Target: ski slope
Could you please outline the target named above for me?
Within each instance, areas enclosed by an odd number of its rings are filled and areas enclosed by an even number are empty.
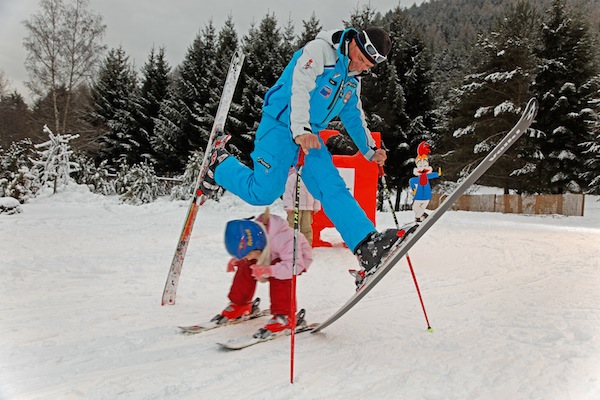
[[[445,399],[553,399],[600,400],[600,205],[597,197],[586,197],[585,217],[532,216],[450,211],[409,251],[433,331],[429,333],[407,263],[403,260],[355,308],[321,333],[296,335],[295,382],[290,384],[290,342],[286,337],[233,353],[221,350],[215,343],[255,332],[265,319],[189,336],[178,333],[177,325],[189,325],[208,319],[225,307],[232,274],[224,272],[228,258],[222,240],[226,220],[258,214],[264,209],[249,206],[232,196],[201,206],[183,268],[175,306],[161,306],[161,293],[188,206],[187,202],[162,200],[138,207],[120,204],[117,198],[92,195],[82,186],[70,186],[65,193],[40,196],[22,207],[21,215],[0,215],[0,280],[4,295],[0,307],[0,399],[178,399]],[[350,297],[354,280],[346,271],[358,264],[333,229],[323,235],[338,246],[315,249],[315,261],[309,271],[298,278],[298,306],[306,308],[309,323],[325,319]],[[391,213],[378,213],[378,228],[394,227]],[[268,286],[259,284],[257,294],[268,308]],[[396,213],[401,223],[413,219],[412,211]],[[284,216],[281,204],[274,204],[271,211]]]

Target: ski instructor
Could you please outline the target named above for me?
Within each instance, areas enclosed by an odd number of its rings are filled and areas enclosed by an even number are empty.
[[[401,240],[397,229],[378,232],[348,190],[333,163],[331,154],[318,134],[334,117],[339,116],[352,139],[367,160],[383,165],[387,157],[384,149],[378,149],[367,126],[360,97],[362,74],[386,59],[392,47],[388,32],[375,26],[360,32],[352,28],[322,32],[296,52],[276,83],[265,95],[262,118],[256,134],[252,155],[253,169],[248,168],[228,153],[224,146],[229,136],[222,135],[218,138],[211,154],[209,168],[202,184],[203,193],[210,197],[221,186],[253,205],[269,205],[283,194],[290,166],[295,165],[300,151],[305,152],[305,161],[301,176],[310,193],[321,202],[324,211],[340,233],[346,244],[357,257],[362,268],[356,276],[357,287],[361,288],[365,278],[379,267],[380,259],[397,240]]]

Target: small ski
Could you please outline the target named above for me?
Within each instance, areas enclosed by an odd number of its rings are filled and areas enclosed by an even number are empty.
[[[201,190],[202,181],[208,168],[208,159],[217,136],[217,132],[222,131],[224,127],[240,73],[242,68],[245,56],[241,51],[236,51],[233,55],[221,96],[219,104],[205,152],[200,172],[196,181],[193,199],[190,203],[187,214],[173,258],[165,285],[162,297],[162,305],[175,305],[176,292],[185,256],[198,210],[200,205],[204,203],[206,197]]]
[[[270,315],[270,310],[268,309],[261,311],[259,307],[260,303],[260,298],[258,297],[253,300],[250,314],[233,320],[228,320],[225,322],[219,322],[216,317],[209,321],[203,322],[195,325],[189,326],[179,326],[183,333],[187,333],[194,334],[226,326],[238,324],[249,320],[258,318],[263,316]]]
[[[253,336],[230,340],[230,341],[216,343],[222,348],[228,350],[239,350],[261,343],[288,336],[291,334],[290,329],[272,334],[266,337],[257,337]],[[297,334],[314,330],[318,325],[317,323],[307,324],[304,318],[305,310],[303,309],[297,313],[297,325],[294,333]]]
[[[320,331],[340,318],[362,299],[407,253],[412,247],[429,229],[454,203],[462,194],[486,172],[527,130],[533,122],[538,110],[538,101],[533,97],[528,103],[520,119],[516,124],[503,138],[475,169],[466,177],[433,213],[415,228],[407,232],[402,241],[393,247],[382,261],[377,271],[367,278],[366,282],[344,305],[325,321],[312,330],[313,334]]]
[[[234,320],[230,320],[224,323],[219,323],[212,321],[202,322],[196,325],[188,326],[179,326],[178,328],[184,333],[195,334],[227,326],[234,325],[254,319],[270,315],[271,314],[270,309],[266,309],[251,314]]]

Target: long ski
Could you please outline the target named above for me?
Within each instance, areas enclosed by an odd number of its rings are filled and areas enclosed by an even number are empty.
[[[174,305],[176,298],[176,292],[184,260],[199,206],[205,201],[205,196],[202,191],[201,184],[204,176],[208,168],[208,159],[215,141],[218,131],[223,131],[237,83],[243,64],[245,56],[241,51],[236,51],[233,55],[221,96],[217,111],[211,131],[201,167],[201,170],[196,181],[194,193],[192,200],[190,204],[169,271],[162,297],[162,305]]]
[[[533,97],[528,103],[520,119],[516,124],[484,159],[455,189],[433,213],[406,236],[404,240],[392,248],[375,273],[367,279],[366,283],[337,311],[326,320],[313,329],[312,333],[319,332],[340,318],[362,299],[392,268],[429,229],[455,202],[462,194],[486,172],[524,133],[531,125],[538,111],[538,101]]]

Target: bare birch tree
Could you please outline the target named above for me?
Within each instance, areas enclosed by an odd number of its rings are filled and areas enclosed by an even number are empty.
[[[42,97],[50,95],[52,99],[55,133],[65,133],[68,127],[73,93],[91,77],[99,64],[106,47],[101,41],[106,29],[101,15],[95,13],[89,9],[89,0],[75,0],[68,2],[61,0],[40,0],[40,11],[23,22],[29,34],[23,39],[23,44],[28,53],[25,63],[30,79],[26,84],[33,94]],[[59,90],[64,90],[65,96],[59,96]]]

